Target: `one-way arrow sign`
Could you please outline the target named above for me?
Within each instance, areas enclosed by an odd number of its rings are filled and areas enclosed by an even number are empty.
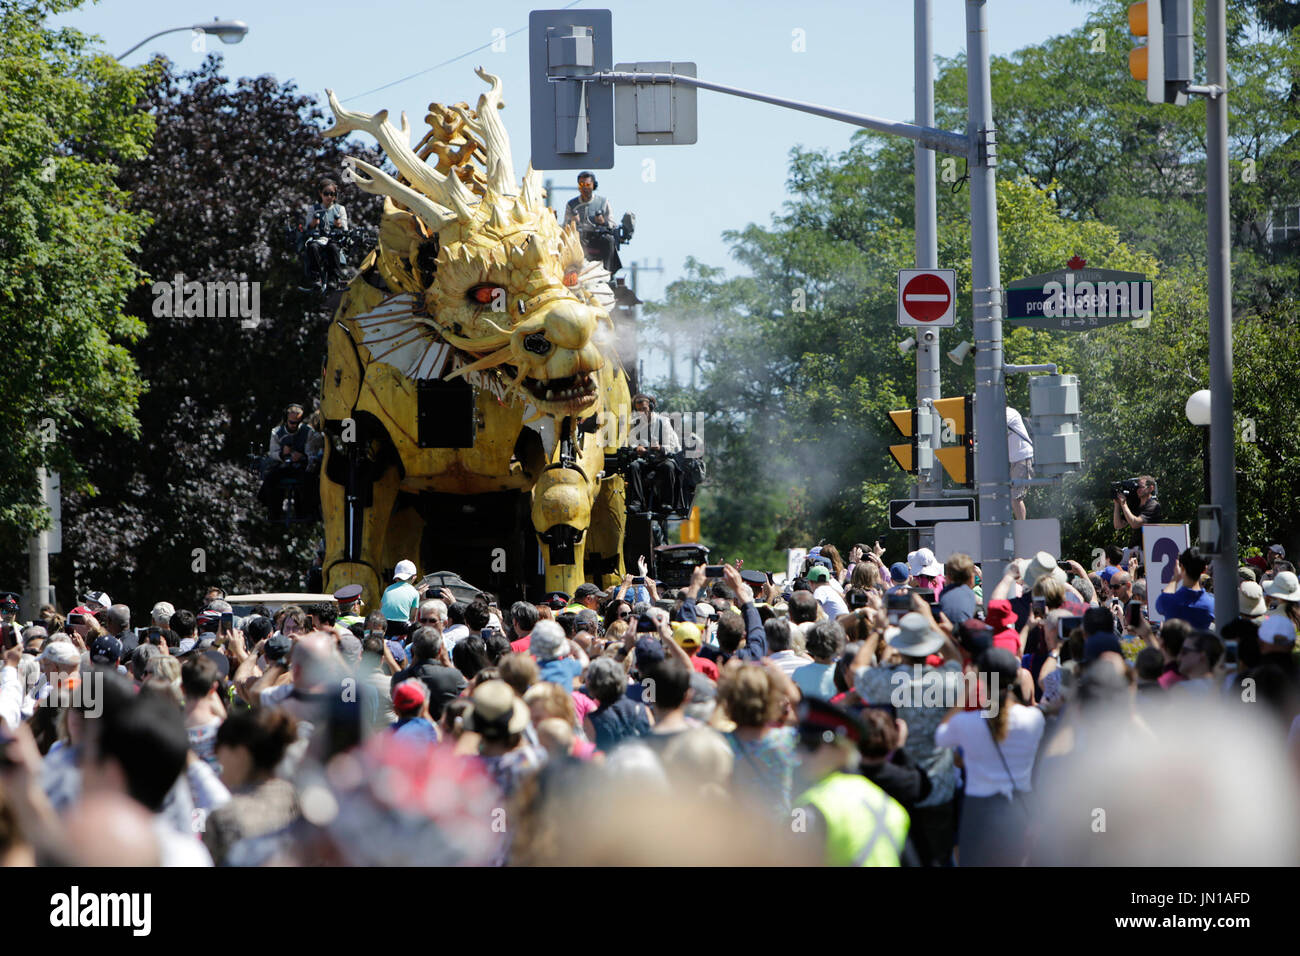
[[[976,517],[976,503],[974,498],[947,498],[949,499],[890,500],[889,505],[889,521],[891,529],[908,530],[920,527],[931,527],[940,522],[957,521],[973,521]]]

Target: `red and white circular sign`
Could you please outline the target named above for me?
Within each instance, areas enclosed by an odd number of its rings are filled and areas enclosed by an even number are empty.
[[[948,312],[952,302],[952,293],[948,284],[943,277],[935,273],[924,272],[914,276],[903,285],[901,295],[902,308],[914,321],[930,323],[940,319]]]

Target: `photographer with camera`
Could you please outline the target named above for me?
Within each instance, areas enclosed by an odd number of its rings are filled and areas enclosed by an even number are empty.
[[[1162,509],[1157,497],[1156,479],[1148,475],[1112,483],[1111,489],[1113,500],[1113,527],[1120,531],[1126,526],[1135,530],[1129,545],[1140,548],[1142,544],[1141,528],[1145,524],[1159,523],[1162,516]]]

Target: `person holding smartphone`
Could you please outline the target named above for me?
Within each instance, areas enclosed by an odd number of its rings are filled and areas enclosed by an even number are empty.
[[[624,601],[633,605],[640,603],[650,603],[659,599],[654,592],[654,583],[647,578],[648,568],[645,557],[641,554],[638,558],[638,573],[635,577],[629,573],[625,575],[614,596],[616,600]]]

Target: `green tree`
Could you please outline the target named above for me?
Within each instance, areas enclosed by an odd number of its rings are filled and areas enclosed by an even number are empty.
[[[133,258],[150,216],[131,207],[129,194],[115,183],[120,163],[138,160],[149,147],[154,119],[135,108],[148,72],[126,70],[91,46],[91,38],[73,29],[50,29],[45,19],[80,5],[70,0],[36,0],[27,4],[0,4],[0,349],[6,361],[0,392],[0,528],[8,554],[15,555],[25,537],[49,521],[35,481],[35,470],[42,465],[60,471],[66,488],[83,484],[86,476],[72,452],[68,437],[82,428],[99,433],[137,434],[135,413],[140,392],[139,375],[129,348],[145,327],[123,304],[142,276]]]
[[[313,99],[270,76],[232,80],[223,74],[219,57],[211,56],[196,70],[181,72],[165,61],[155,63],[155,78],[141,94],[141,106],[158,124],[150,152],[122,168],[119,181],[156,221],[142,241],[138,262],[153,280],[135,287],[129,303],[146,319],[149,334],[135,345],[134,355],[148,386],[138,437],[126,441],[80,436],[75,447],[94,477],[94,492],[69,495],[63,520],[75,545],[58,566],[59,581],[97,587],[145,607],[164,596],[188,605],[214,582],[230,591],[301,590],[321,525],[271,525],[255,496],[260,481],[248,463],[250,449],[264,454],[269,434],[291,401],[310,407],[319,385],[330,316],[317,296],[299,291],[302,268],[283,231],[286,219],[299,222],[322,177],[338,177],[343,156],[355,154],[378,164],[380,156],[354,142],[321,136],[328,123]],[[152,281],[174,284],[177,273],[187,281],[257,283],[260,314],[256,325],[236,316],[177,316],[159,308]],[[340,196],[354,224],[377,227],[380,202],[343,183]]]

